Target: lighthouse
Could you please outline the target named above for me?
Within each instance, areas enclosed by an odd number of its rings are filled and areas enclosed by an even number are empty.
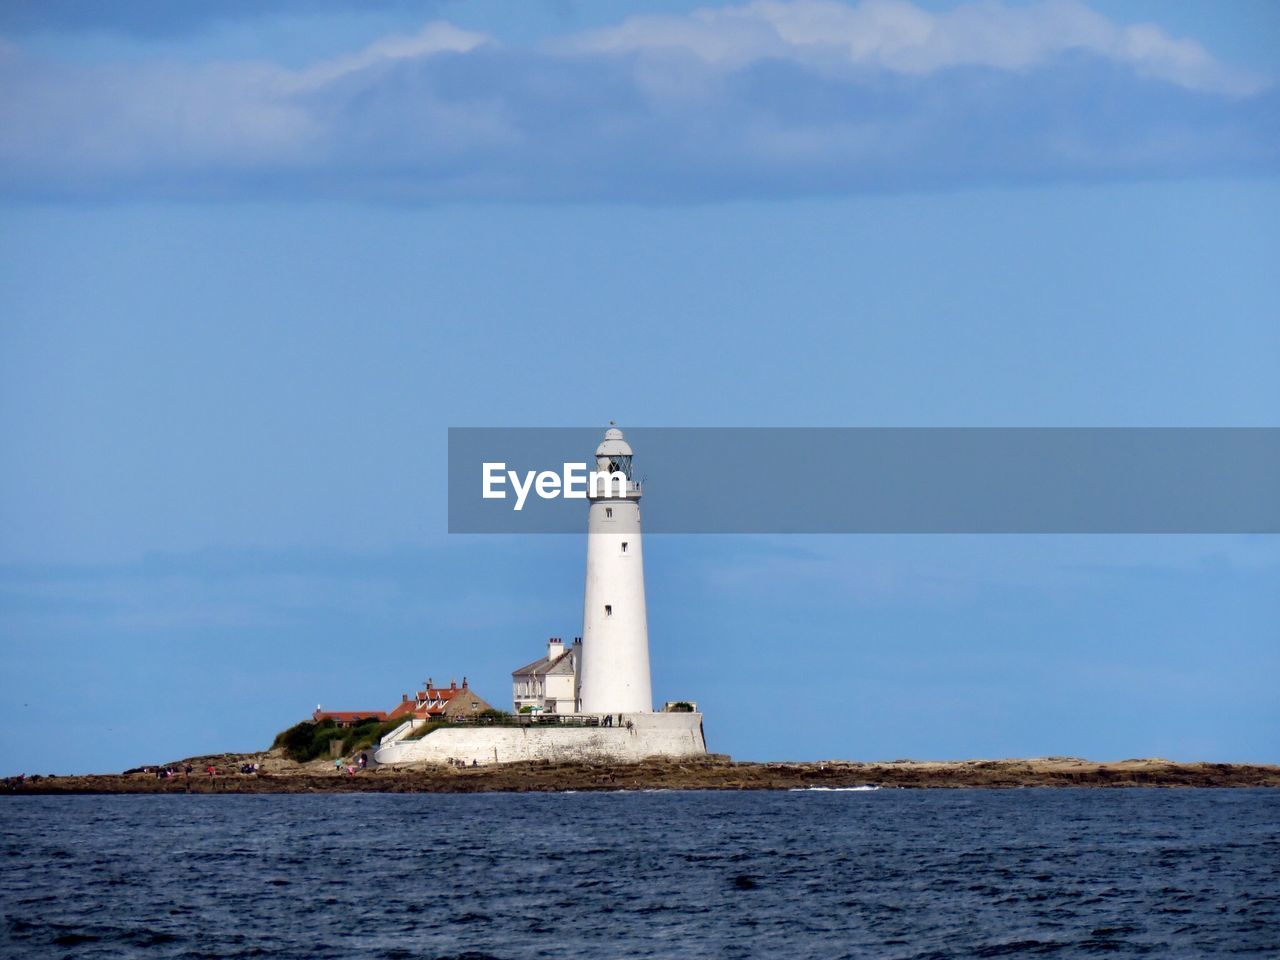
[[[641,484],[634,479],[631,448],[620,429],[611,426],[596,451],[596,469],[599,474],[612,475],[621,474],[626,482],[602,482],[588,488],[589,507],[586,575],[581,656],[580,708],[583,713],[650,713],[652,705],[640,516]]]
[[[611,425],[596,451],[595,469],[588,472],[586,497],[589,501],[586,575],[581,642],[568,646],[553,636],[538,659],[512,672],[512,703],[517,713],[539,714],[510,723],[450,724],[416,734],[411,720],[384,736],[374,756],[379,765],[427,762],[482,764],[532,761],[635,762],[651,757],[699,757],[707,754],[702,715],[693,699],[670,700],[655,713],[651,688],[640,513],[641,485],[633,474],[632,449],[620,430]],[[565,475],[581,483],[581,463],[565,463]],[[575,710],[567,709],[571,690],[576,701]],[[584,496],[578,486],[574,499]]]

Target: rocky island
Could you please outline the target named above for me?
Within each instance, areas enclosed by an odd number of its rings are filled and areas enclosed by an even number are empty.
[[[1102,762],[1067,757],[952,761],[914,761],[735,762],[724,756],[679,759],[657,758],[634,763],[599,763],[539,761],[470,767],[430,764],[401,767],[336,767],[332,761],[295,762],[275,749],[260,753],[207,756],[116,774],[8,778],[2,791],[8,795],[330,793],[455,793],[650,790],[757,790],[891,788],[1158,787],[1280,787],[1280,766],[1171,761],[1157,758]]]

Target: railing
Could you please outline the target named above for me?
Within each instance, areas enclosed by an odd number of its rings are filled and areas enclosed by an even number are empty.
[[[550,726],[591,727],[610,726],[626,726],[630,719],[624,714],[575,714],[539,713],[537,714],[515,714],[499,717],[490,716],[434,718],[425,722],[433,724],[440,728],[453,726],[545,727]],[[392,742],[384,739],[383,743]]]
[[[415,722],[426,722],[424,721],[416,721],[412,717],[382,737],[379,741],[379,745],[386,745],[398,741],[408,734],[415,726]]]
[[[644,480],[628,480],[620,493],[618,483],[607,483],[602,480],[597,488],[588,483],[586,491],[588,499],[594,501],[617,500],[643,496]]]

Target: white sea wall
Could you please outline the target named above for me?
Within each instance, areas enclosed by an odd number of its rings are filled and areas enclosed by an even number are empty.
[[[467,763],[491,764],[533,760],[634,762],[651,757],[690,757],[706,755],[701,713],[638,713],[623,715],[623,725],[592,727],[545,725],[444,727],[416,740],[401,740],[378,747],[374,757],[379,764],[401,764],[461,760]]]

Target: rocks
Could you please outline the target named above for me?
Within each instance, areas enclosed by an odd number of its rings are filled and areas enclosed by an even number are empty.
[[[399,792],[443,792],[450,793],[592,791],[627,789],[747,790],[871,786],[913,788],[1089,786],[1093,787],[1176,786],[1215,787],[1280,786],[1280,766],[1175,762],[1163,760],[1134,760],[1100,763],[1071,758],[1048,758],[1028,760],[851,762],[831,761],[804,763],[734,763],[723,757],[654,759],[631,764],[536,761],[461,769],[437,764],[412,768],[365,770],[352,775],[335,773],[330,763],[297,764],[269,754],[225,755],[187,759],[172,766],[193,765],[193,775],[163,779],[135,773],[5,782],[4,794]],[[242,763],[260,763],[263,773],[248,776],[237,772]],[[204,770],[212,763],[219,774],[211,777]]]

